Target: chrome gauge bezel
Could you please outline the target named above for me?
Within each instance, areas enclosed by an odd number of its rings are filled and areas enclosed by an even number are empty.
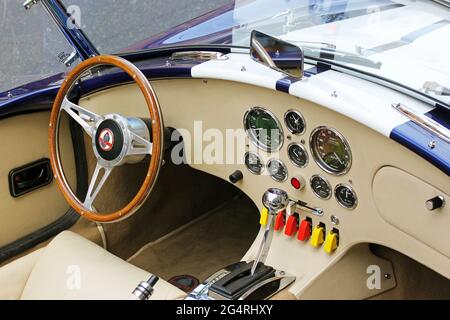
[[[304,117],[299,111],[292,109],[291,109],[287,111],[286,112],[284,115],[284,120],[286,127],[290,133],[291,133],[298,136],[302,135],[306,132],[306,128],[307,126],[306,121]],[[289,127],[287,116],[290,113],[294,113],[298,115],[299,115],[303,122],[304,126],[303,131],[298,133],[296,133]]]
[[[289,173],[286,165],[283,161],[277,158],[272,158],[267,161],[266,168],[269,175],[274,181],[282,183],[283,182],[287,181],[289,177]],[[286,176],[284,180],[280,180],[275,178],[270,171],[269,167],[270,168],[269,164],[273,161],[275,161],[279,163],[283,168],[286,173]]]
[[[328,179],[321,175],[315,174],[317,175],[313,175],[310,179],[310,186],[314,194],[320,199],[327,200],[331,199],[331,198],[333,194],[333,189]],[[318,194],[314,188],[312,184],[314,178],[320,178],[325,181],[330,192],[329,191],[329,196],[326,198],[323,197]]]
[[[348,184],[343,183],[336,185],[336,186],[334,190],[334,196],[336,200],[339,204],[342,207],[349,210],[354,210],[358,205],[358,198],[356,192],[353,187]],[[352,193],[355,199],[355,203],[352,207],[348,207],[343,204],[339,199],[337,195],[337,191],[339,187],[345,187],[349,189]]]
[[[249,139],[255,146],[264,151],[270,153],[278,151],[281,149],[284,143],[284,133],[283,128],[281,123],[274,113],[263,107],[256,106],[247,110],[244,116],[243,121],[243,125],[247,135]],[[269,114],[275,121],[278,127],[280,134],[280,142],[277,148],[268,147],[259,141],[259,140],[255,135],[252,130],[247,127],[247,119],[250,113],[255,110],[260,110],[265,112]]]
[[[316,164],[323,170],[328,173],[336,176],[340,176],[344,175],[349,172],[352,166],[352,154],[350,146],[347,140],[340,132],[335,129],[331,127],[325,126],[319,126],[312,131],[310,137],[310,150],[313,158]],[[318,154],[318,152],[316,149],[315,136],[318,132],[323,130],[327,130],[332,131],[335,135],[339,137],[343,143],[346,150],[349,156],[349,160],[345,169],[338,172],[330,168],[322,159]]]
[[[260,155],[256,153],[251,151],[247,151],[244,156],[244,164],[249,172],[255,175],[260,175],[264,172],[265,168],[265,164],[263,161],[263,160]],[[251,154],[257,157],[261,163],[262,165],[261,172],[259,172],[259,173],[252,170],[251,169],[248,165],[247,162],[247,157],[250,153]]]
[[[304,145],[299,143],[293,142],[288,145],[287,151],[288,157],[292,164],[297,167],[300,168],[304,168],[308,166],[309,162],[309,155],[307,149]],[[305,164],[301,166],[294,162],[291,156],[290,149],[290,148],[294,146],[299,146],[304,152],[306,156],[306,160]]]

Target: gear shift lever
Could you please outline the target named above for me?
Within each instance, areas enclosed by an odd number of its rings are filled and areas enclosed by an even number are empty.
[[[264,206],[268,209],[269,213],[268,222],[255,260],[252,267],[251,271],[251,275],[254,275],[256,269],[259,263],[264,263],[268,253],[272,239],[273,233],[272,222],[273,224],[274,216],[283,210],[288,206],[289,202],[288,194],[284,191],[280,189],[275,188],[271,188],[266,191],[263,196],[262,201]]]

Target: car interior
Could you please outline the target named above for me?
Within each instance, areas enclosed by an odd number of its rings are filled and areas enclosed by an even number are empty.
[[[120,55],[94,55],[82,60],[46,89],[13,101],[0,109],[0,135],[4,136],[0,172],[0,300],[199,300],[450,299],[450,205],[448,163],[437,163],[449,155],[448,121],[440,126],[423,116],[432,112],[447,112],[401,90],[344,70],[305,60],[302,48],[254,29],[247,50],[218,46],[208,50],[188,46]],[[401,127],[420,142],[401,143],[393,137],[394,128]],[[426,158],[435,150],[436,158]]]

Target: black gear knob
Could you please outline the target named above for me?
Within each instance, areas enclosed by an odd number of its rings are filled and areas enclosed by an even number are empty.
[[[276,188],[269,188],[264,194],[262,200],[264,206],[268,209],[271,214],[275,214],[283,210],[288,206],[289,202],[289,198],[287,193],[283,190]]]

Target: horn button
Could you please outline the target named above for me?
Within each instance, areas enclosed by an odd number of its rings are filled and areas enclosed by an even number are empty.
[[[125,163],[136,163],[141,161],[145,158],[145,154],[139,155],[129,155],[133,142],[132,134],[137,135],[145,140],[149,141],[150,135],[149,129],[143,120],[138,118],[127,118],[117,114],[110,114],[105,116],[97,125],[92,141],[93,150],[99,164],[105,167],[119,166]]]
[[[100,123],[96,131],[95,140],[95,147],[97,152],[100,157],[107,161],[113,161],[119,157],[123,149],[124,141],[124,137],[123,132],[119,124],[114,120],[110,119],[106,119]]]

